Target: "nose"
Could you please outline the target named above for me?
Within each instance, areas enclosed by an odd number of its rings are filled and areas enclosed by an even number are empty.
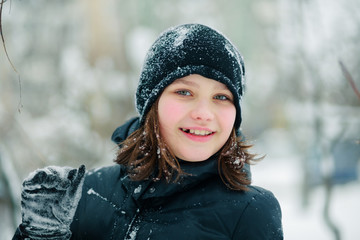
[[[197,121],[203,121],[205,122],[210,121],[214,119],[214,113],[210,103],[206,100],[200,100],[195,103],[191,112],[191,118]]]

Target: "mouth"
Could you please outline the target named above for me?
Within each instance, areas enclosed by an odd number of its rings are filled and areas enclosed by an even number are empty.
[[[181,131],[185,133],[190,134],[194,136],[209,136],[214,134],[216,132],[205,130],[194,129],[180,128]]]

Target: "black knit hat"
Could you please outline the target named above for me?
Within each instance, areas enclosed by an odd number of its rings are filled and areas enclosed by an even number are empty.
[[[153,44],[147,54],[142,70],[136,95],[136,107],[140,115],[140,124],[143,124],[147,113],[153,104],[161,94],[163,90],[175,80],[182,77],[192,74],[198,74],[211,79],[216,80],[226,85],[233,95],[237,114],[235,122],[235,129],[239,129],[241,122],[241,112],[240,101],[244,91],[245,71],[243,59],[241,55],[234,45],[224,36],[215,30],[200,24],[186,24],[170,28],[163,32]]]

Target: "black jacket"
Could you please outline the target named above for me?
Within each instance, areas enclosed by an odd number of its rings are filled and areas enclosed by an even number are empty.
[[[162,181],[153,182],[149,181],[134,182],[128,178],[123,167],[119,165],[102,168],[88,173],[83,187],[83,194],[78,206],[71,228],[72,234],[72,239],[108,239],[139,239],[144,240],[151,239],[162,240],[169,239],[173,240],[194,239],[214,239],[218,240],[225,239],[274,240],[283,239],[281,220],[281,211],[278,202],[271,192],[259,187],[251,186],[247,192],[232,191],[226,188],[217,173],[217,162],[214,157],[203,162],[194,163],[181,161],[181,168],[192,175],[184,177],[180,183],[168,184]]]
[[[102,168],[88,172],[85,178],[82,195],[71,226],[72,239],[100,240],[121,239],[156,240],[177,239],[215,240],[228,239],[253,240],[278,240],[283,239],[280,205],[272,193],[259,187],[249,186],[249,191],[243,192],[229,190],[220,179],[217,168],[217,160],[215,156],[203,162],[196,163],[180,161],[181,168],[191,175],[184,177],[180,183],[168,184],[163,181],[152,182],[148,181],[135,182],[128,179],[124,166],[116,165]],[[112,140],[119,144],[132,132],[138,127],[138,119],[132,119],[114,132]],[[23,239],[18,228],[13,239]]]

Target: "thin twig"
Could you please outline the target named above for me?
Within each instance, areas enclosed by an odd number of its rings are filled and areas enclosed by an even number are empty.
[[[355,82],[352,77],[351,75],[341,60],[339,60],[339,63],[342,71],[346,79],[347,79],[351,86],[353,90],[359,99],[360,101],[360,92],[357,88],[355,84]]]
[[[5,40],[3,33],[2,22],[2,18],[3,4],[7,1],[5,0],[1,0],[0,7],[0,35],[2,42],[3,48],[7,59],[11,66],[13,70],[17,75],[18,76],[19,92],[19,99],[18,108],[18,112],[21,113],[21,108],[23,107],[22,102],[22,93],[21,82],[21,78],[19,73],[12,62],[7,51]]]
[[[329,176],[325,176],[324,182],[325,186],[325,202],[323,212],[323,216],[326,224],[330,229],[334,235],[335,236],[335,240],[341,240],[341,234],[339,229],[336,225],[332,220],[330,216],[330,208],[332,197],[332,196],[334,185],[332,182],[331,175]]]
[[[0,34],[2,42],[3,47],[6,55],[7,59],[15,72],[18,73],[18,71],[16,69],[9,56],[7,50],[4,37],[3,33],[2,22],[2,16],[3,4],[5,1],[6,0],[1,0],[0,9]]]

